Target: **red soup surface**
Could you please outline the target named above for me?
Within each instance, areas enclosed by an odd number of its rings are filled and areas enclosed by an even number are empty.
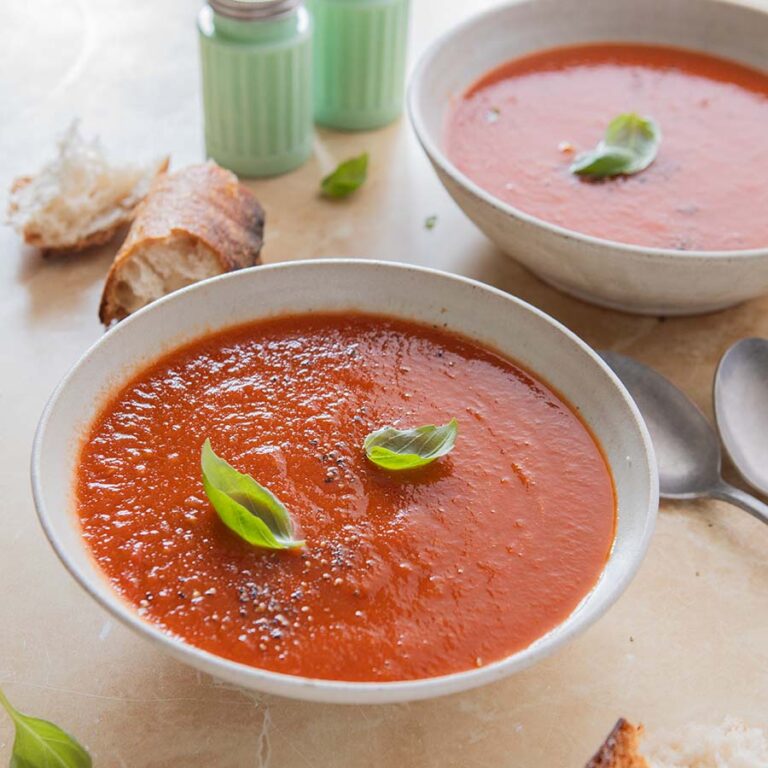
[[[171,352],[141,372],[109,400],[84,439],[75,493],[85,541],[115,588],[149,620],[191,644],[239,662],[284,673],[353,681],[404,680],[460,671],[498,659],[525,647],[565,619],[595,584],[610,552],[615,530],[615,500],[610,472],[594,438],[568,405],[548,387],[506,359],[470,341],[435,328],[375,315],[319,315],[285,317],[228,329]],[[272,490],[290,510],[308,544],[303,551],[277,552],[250,548],[221,523],[206,497],[201,480],[200,451],[206,437],[219,455]],[[403,473],[388,472],[368,462],[361,447],[367,433],[389,423],[403,427],[444,422],[457,417],[460,431],[454,451],[429,466]]]
[[[446,152],[459,169],[494,196],[534,216],[575,231],[623,243],[687,250],[749,249],[768,246],[768,76],[735,63],[686,50],[630,44],[597,44],[546,50],[510,62],[486,75],[470,88],[448,117]],[[642,173],[593,182],[568,172],[575,155],[596,146],[611,119],[629,111],[653,117],[661,128],[662,140],[656,160]]]

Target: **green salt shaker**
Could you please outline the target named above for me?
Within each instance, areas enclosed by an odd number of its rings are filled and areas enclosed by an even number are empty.
[[[314,24],[313,80],[315,121],[325,126],[346,130],[366,130],[381,127],[395,120],[402,111],[408,26],[409,0],[307,0]]]
[[[198,16],[198,24],[201,58],[206,153],[217,162],[241,176],[256,177],[276,175],[298,167],[311,156],[313,133],[311,79],[312,55],[312,26],[310,17],[300,0],[209,0]]]

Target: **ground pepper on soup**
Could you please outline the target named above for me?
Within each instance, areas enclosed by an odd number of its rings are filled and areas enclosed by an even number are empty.
[[[217,332],[171,352],[134,375],[110,397],[83,440],[77,474],[76,505],[85,541],[112,586],[149,621],[195,646],[239,662],[283,673],[352,681],[406,680],[460,671],[497,660],[525,647],[564,620],[594,586],[607,560],[614,537],[616,510],[610,471],[592,434],[569,406],[545,384],[495,352],[446,331],[401,320],[355,313],[282,317]],[[207,437],[222,458],[270,489],[289,509],[307,545],[298,551],[268,551],[250,547],[221,523],[206,497],[201,483],[200,450]],[[382,425],[442,424],[456,417],[460,430],[454,449],[434,463],[408,472],[387,472],[366,459],[362,446],[366,434]]]

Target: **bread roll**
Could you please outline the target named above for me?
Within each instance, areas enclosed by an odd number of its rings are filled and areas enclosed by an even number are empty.
[[[258,264],[263,240],[264,212],[252,193],[240,183],[235,175],[212,162],[192,166],[158,178],[137,211],[128,236],[116,256],[106,280],[99,312],[101,321],[106,325],[121,319],[165,294],[211,276]]]

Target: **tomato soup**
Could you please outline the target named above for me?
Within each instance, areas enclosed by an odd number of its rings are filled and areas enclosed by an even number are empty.
[[[509,62],[481,79],[458,102],[447,120],[446,152],[459,169],[494,196],[533,216],[578,232],[624,243],[687,250],[724,250],[768,247],[768,76],[729,61],[680,49],[629,44],[598,44],[547,50]],[[595,182],[573,175],[568,169],[577,154],[595,147],[612,118],[630,111],[652,117],[660,127],[662,138],[657,158],[644,172]]]
[[[615,539],[615,498],[609,470],[594,437],[568,405],[545,384],[494,352],[440,329],[373,315],[315,315],[277,318],[216,333],[169,353],[135,376],[110,399],[82,441],[75,500],[85,541],[111,583],[145,618],[191,644],[239,662],[284,673],[349,681],[404,680],[455,672],[492,662],[523,648],[563,621],[595,585]],[[253,549],[224,526],[207,498],[201,481],[200,452],[207,437],[218,455],[271,490],[289,509],[307,545],[299,551]],[[399,474],[370,464],[361,447],[366,434],[385,425],[405,427],[446,422],[455,416],[460,430],[453,452],[430,465]]]

